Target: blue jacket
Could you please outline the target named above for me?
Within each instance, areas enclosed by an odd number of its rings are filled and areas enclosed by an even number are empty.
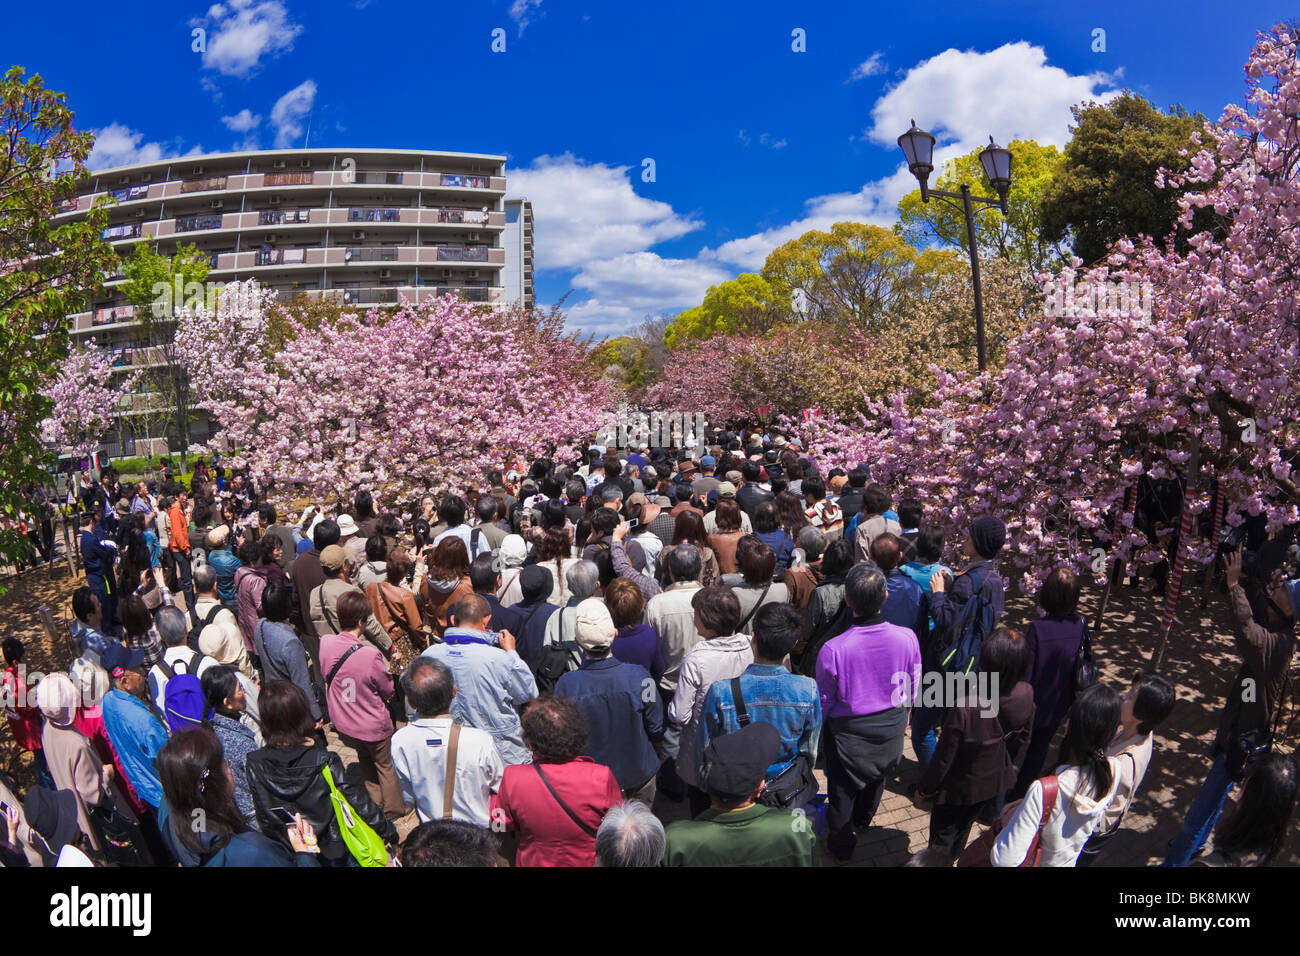
[[[895,568],[886,575],[888,595],[880,613],[884,621],[912,629],[920,641],[929,637],[929,594],[901,568]]]
[[[781,581],[792,560],[794,544],[793,539],[783,530],[779,529],[771,532],[755,532],[757,537],[772,548],[776,556],[776,568],[774,580]]]
[[[97,524],[91,529],[83,531],[80,537],[79,546],[87,577],[97,577],[106,583],[108,593],[113,594],[114,577],[113,573],[117,552],[117,546],[103,525]]]
[[[609,766],[623,791],[638,789],[657,773],[661,761],[652,745],[664,736],[664,716],[655,681],[644,667],[624,662],[610,656],[584,662],[580,669],[562,675],[556,685],[555,695],[571,698],[582,712],[588,727],[588,744],[584,753],[597,763]]]
[[[811,678],[791,674],[782,665],[750,664],[739,677],[741,692],[750,721],[768,723],[777,729],[781,737],[782,749],[776,761],[769,766],[765,778],[769,781],[789,766],[801,751],[815,763],[822,723],[820,696],[816,681]],[[705,698],[697,731],[695,752],[700,755],[711,738],[740,730],[740,726],[730,680],[719,680],[711,685]]]
[[[131,668],[140,666],[143,662],[144,649],[129,649],[119,641],[83,624],[78,620],[74,620],[73,634],[78,642],[80,655],[85,656],[92,654],[96,656],[101,667],[110,672],[117,667]]]
[[[110,740],[119,757],[122,768],[140,798],[153,807],[159,807],[162,797],[161,785],[154,766],[155,757],[168,740],[168,732],[160,718],[141,700],[123,691],[114,689],[102,699],[102,718]]]
[[[215,867],[311,867],[319,865],[315,854],[294,853],[279,843],[253,830],[233,835],[225,846],[212,853],[210,848],[216,837],[210,833],[200,833],[199,841],[210,853],[206,860],[201,860],[199,855],[182,845],[173,833],[170,823],[170,809],[164,800],[159,807],[158,826],[168,847],[182,865],[186,867],[202,866]]]
[[[238,558],[228,548],[209,551],[206,560],[215,573],[218,595],[222,603],[232,609],[236,607],[235,573],[242,565]]]

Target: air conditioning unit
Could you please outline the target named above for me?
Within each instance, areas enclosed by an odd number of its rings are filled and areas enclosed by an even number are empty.
[[[277,195],[269,198],[269,204],[274,205],[279,205],[282,201],[282,197]]]
[[[145,173],[141,175],[141,182],[146,183],[151,182],[152,178],[152,173]]]
[[[476,232],[468,233],[468,237],[470,241],[478,241],[480,238],[480,233]]]
[[[282,159],[273,162],[272,166],[276,169],[284,169],[286,166],[286,161]]]
[[[364,231],[353,231],[352,235],[352,239],[357,240],[365,240],[367,233]]]
[[[271,233],[273,234],[266,234],[265,239],[266,244],[272,244],[278,241],[281,237],[277,234]]]
[[[467,276],[472,279],[476,279],[479,278],[480,270],[475,269],[467,271]]]
[[[144,218],[146,214],[146,211],[142,209],[137,210],[135,214],[136,218]]]
[[[212,200],[210,204],[210,208],[215,209],[219,209],[223,208],[224,204],[223,200],[218,199],[216,200]]]
[[[129,185],[130,181],[130,176],[121,176],[118,182],[119,186],[124,186]]]
[[[379,278],[383,279],[387,279],[391,278],[392,274],[392,269],[381,269],[379,272]]]
[[[312,161],[307,158],[303,158],[300,163],[300,168],[306,169],[310,169],[312,166]]]

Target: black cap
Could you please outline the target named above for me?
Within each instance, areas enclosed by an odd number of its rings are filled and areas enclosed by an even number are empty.
[[[1006,537],[1006,529],[1004,523],[995,516],[986,514],[978,517],[971,523],[969,531],[973,543],[978,554],[983,558],[991,559],[997,555],[1004,545]]]
[[[756,721],[735,732],[714,738],[703,750],[701,779],[707,792],[724,800],[739,800],[749,797],[764,779],[767,769],[781,753],[781,736],[771,724]]]
[[[519,578],[521,588],[523,603],[533,604],[549,596],[553,589],[554,579],[550,570],[539,565],[530,565],[523,568]]]
[[[67,790],[52,791],[35,785],[28,791],[24,804],[24,815],[29,826],[42,836],[53,852],[57,853],[76,838],[79,829],[77,799],[73,791]]]

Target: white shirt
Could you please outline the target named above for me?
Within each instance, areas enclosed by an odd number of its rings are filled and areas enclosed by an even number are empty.
[[[447,750],[452,723],[450,716],[432,718],[418,718],[396,732],[391,739],[391,759],[406,802],[416,808],[421,822],[443,819]],[[484,731],[462,725],[458,742],[451,818],[485,828],[490,825],[489,807],[491,794],[501,786],[504,765],[492,736]]]
[[[480,554],[492,551],[491,545],[486,535],[478,534],[478,547],[475,551],[471,549],[472,528],[467,524],[461,524],[454,528],[450,528],[442,532],[433,539],[432,545],[436,547],[442,540],[450,536],[459,537],[465,545],[466,552],[471,562]]]
[[[1057,768],[1058,794],[1054,807],[1042,829],[1040,867],[1074,867],[1084,845],[1103,818],[1116,793],[1118,779],[1114,772],[1114,758],[1110,758],[1112,766],[1112,779],[1109,791],[1096,797],[1087,794],[1092,786],[1091,775],[1072,765]],[[1019,867],[1025,859],[1042,818],[1043,796],[1041,781],[1035,780],[1030,786],[1018,809],[1001,832],[990,854],[990,861],[994,867]]]

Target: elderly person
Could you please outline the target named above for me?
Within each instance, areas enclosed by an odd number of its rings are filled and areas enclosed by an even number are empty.
[[[754,661],[753,647],[748,635],[738,632],[741,615],[740,604],[732,590],[716,585],[695,591],[692,598],[693,626],[701,638],[682,658],[674,696],[669,708],[669,717],[674,727],[680,728],[680,744],[677,751],[676,770],[682,781],[687,783],[693,816],[708,808],[708,796],[698,787],[699,755],[697,748],[697,727],[708,691],[715,681],[729,680],[742,674]]]
[[[595,594],[599,585],[599,570],[594,561],[583,560],[570,567],[566,573],[567,590],[570,596],[566,604],[547,618],[543,635],[542,646],[571,645],[572,661],[569,670],[575,670],[582,665],[582,653],[575,645],[577,607]]]
[[[658,867],[662,860],[666,843],[664,827],[646,805],[636,800],[627,800],[607,812],[597,832],[596,841],[596,867]]]
[[[846,576],[844,599],[853,615],[853,627],[825,643],[817,657],[816,676],[825,723],[823,732],[829,800],[827,813],[828,847],[839,862],[851,861],[857,840],[853,830],[868,827],[883,795],[885,783],[901,758],[909,708],[919,692],[922,665],[919,644],[913,630],[884,621],[880,613],[887,597],[886,575],[873,564],[856,564]],[[907,677],[900,689],[899,674]]]
[[[504,538],[497,555],[500,561],[501,573],[501,582],[496,593],[502,606],[508,607],[518,603],[522,596],[522,589],[519,577],[528,554],[528,547],[521,535],[509,534]]]
[[[193,573],[193,585],[197,594],[195,612],[202,626],[198,640],[198,651],[219,663],[233,665],[248,678],[253,677],[254,671],[235,609],[219,599],[215,570],[210,565],[197,568]]]
[[[703,638],[694,626],[695,614],[692,602],[701,585],[699,579],[702,563],[698,549],[689,544],[680,544],[665,549],[663,561],[669,583],[663,592],[648,599],[643,620],[653,628],[659,637],[665,668],[659,686],[670,695],[676,688],[681,660],[690,649]]]
[[[74,723],[80,698],[76,685],[65,673],[52,673],[42,679],[36,687],[37,704],[45,721],[42,733],[42,747],[48,770],[58,789],[75,791],[78,795],[78,823],[83,833],[97,846],[99,838],[89,816],[97,807],[112,805],[111,784],[114,771],[112,765],[104,763],[88,738],[75,728]]]
[[[346,550],[341,545],[329,545],[320,553],[319,561],[325,580],[311,592],[308,604],[314,633],[320,637],[342,633],[337,607],[338,602],[344,594],[355,593],[365,597],[364,593],[356,586],[348,581],[343,573],[347,560]],[[391,639],[373,615],[368,615],[364,623],[363,636],[386,657],[390,657],[393,651]],[[321,663],[322,676],[329,673]]]
[[[575,635],[585,659],[580,668],[560,676],[555,689],[556,696],[572,698],[582,712],[588,727],[588,745],[585,753],[613,771],[625,796],[653,804],[657,772],[661,762],[654,746],[664,737],[663,709],[657,693],[646,693],[654,688],[653,678],[643,666],[621,662],[611,652],[617,630],[604,600],[588,597],[575,608]]]
[[[499,792],[492,797],[491,819],[519,835],[517,866],[568,866],[589,867],[595,864],[595,838],[606,811],[622,802],[622,795],[612,770],[582,755],[587,748],[588,731],[581,712],[575,703],[563,697],[549,696],[538,699],[525,708],[522,718],[523,737],[532,755],[532,764],[506,766]]]

